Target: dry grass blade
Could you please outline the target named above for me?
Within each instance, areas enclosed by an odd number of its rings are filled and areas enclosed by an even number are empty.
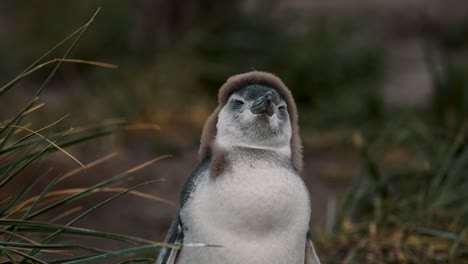
[[[159,202],[172,206],[176,206],[176,203],[173,202],[163,198],[149,194],[143,192],[137,191],[129,191],[129,194],[143,198]],[[120,188],[114,187],[116,188],[104,188],[100,190],[98,190],[96,191],[103,192],[122,192],[128,190],[127,188]]]
[[[2,232],[21,239],[35,245],[40,245],[40,243],[32,239],[22,235],[6,230],[2,230]],[[61,255],[70,256],[74,255],[70,252],[69,252],[62,250],[50,250],[45,249],[47,250],[42,250],[42,252],[47,253],[51,253]],[[20,248],[16,248],[18,250],[27,250]],[[16,247],[12,247],[14,248]]]
[[[92,65],[107,68],[117,69],[118,67],[119,66],[113,64],[95,61],[76,59],[55,58],[55,59],[50,60],[41,64],[22,74],[26,76],[44,67],[45,66],[59,62],[75,63]]]
[[[37,132],[22,126],[17,126],[11,125],[10,127],[21,129],[25,130],[34,134],[40,137],[56,148],[69,157],[77,163],[84,168],[85,168],[85,164],[84,166],[79,160],[69,153],[55,143],[48,139],[48,138]],[[72,127],[69,131],[72,131],[73,129]],[[68,132],[68,131],[66,132],[67,134]]]
[[[101,158],[89,163],[84,166],[86,167],[80,167],[73,170],[67,173],[60,177],[60,179],[56,182],[58,183],[65,180],[70,177],[86,169],[88,169],[100,164],[117,156],[118,154],[117,152],[113,152]]]
[[[87,126],[83,126],[75,129],[72,133],[73,134],[81,133],[90,130],[102,127],[113,125],[122,125],[127,123],[128,122],[124,119],[113,118],[108,120],[107,120],[97,125]],[[150,124],[133,124],[123,127],[124,130],[144,130],[148,129],[150,130],[159,131],[160,130],[160,126],[156,124]]]
[[[11,198],[12,200],[12,196],[9,196],[5,198],[1,201],[0,200],[0,205],[7,203]]]
[[[468,239],[465,239],[465,237],[468,231],[468,226],[461,231],[459,236],[459,240],[455,241],[451,247],[450,250],[449,254],[449,258],[451,263],[455,263],[455,258],[457,251],[461,245],[463,240],[464,241],[466,242],[464,243],[468,245]]]
[[[161,156],[146,162],[131,169],[127,170],[124,174],[128,174],[133,173],[146,167],[162,159],[172,157],[171,155],[165,155]]]
[[[0,250],[15,254],[23,257],[32,261],[35,263],[47,264],[47,262],[45,262],[37,258],[30,256],[27,254],[15,249],[11,247],[8,247],[0,246]]]
[[[43,59],[71,38],[76,35],[77,36],[62,58],[62,59],[66,59],[68,55],[75,46],[82,35],[87,29],[94,20],[100,10],[99,7],[90,19],[89,19],[87,23],[68,36],[56,45],[37,60],[25,70],[20,74],[8,83],[1,87],[0,88],[0,96],[3,94],[23,79],[28,76],[27,72],[31,72],[31,68],[32,69]],[[60,66],[63,61],[59,61],[55,67],[51,72],[47,78],[43,83],[37,92],[36,97],[41,93],[43,89],[50,79],[55,73]]]
[[[352,263],[352,261],[355,257],[358,251],[364,247],[368,242],[368,240],[366,237],[365,239],[363,238],[360,242],[349,251],[346,257],[343,262],[343,264],[348,264]]]
[[[13,232],[3,229],[2,232],[21,239],[29,242],[32,244],[34,244],[38,245],[40,243],[36,241],[25,236],[20,235],[14,232]]]
[[[69,114],[68,114],[58,120],[48,125],[37,130],[35,130],[35,133],[30,133],[30,134],[23,137],[19,139],[15,142],[10,145],[15,145],[20,142],[29,137],[40,132],[53,126],[57,124],[66,118],[69,117]],[[24,127],[26,128],[30,126],[25,125],[21,127]],[[16,130],[17,133],[21,131],[22,130]],[[9,127],[13,127],[15,126],[11,126]]]
[[[30,128],[32,126],[32,122],[29,122],[25,124],[24,123],[23,127],[28,128]],[[13,134],[14,135],[18,134],[22,131],[20,130],[18,130],[18,129],[14,131]]]
[[[22,112],[22,116],[24,116],[29,114],[39,109],[45,105],[45,103],[41,103],[41,104],[35,106],[28,110],[23,113]]]
[[[129,125],[125,128],[128,130],[133,130],[148,129],[158,131],[160,130],[160,126],[155,124],[132,124],[134,125]]]
[[[47,193],[43,198],[49,198],[40,203],[43,206],[52,203],[65,197],[85,191],[88,188],[69,188],[71,189],[66,189],[54,191]],[[129,194],[148,199],[160,202],[172,206],[177,205],[174,202],[155,196],[145,193],[137,191],[129,191]],[[14,211],[11,212],[3,218],[6,219],[18,212],[21,212],[27,210],[26,206],[33,203],[39,196],[35,196],[23,202],[16,207]],[[96,189],[91,191],[91,193],[109,192],[121,192],[127,190],[126,188],[102,188]]]
[[[85,126],[79,127],[73,130],[74,131],[70,134],[76,134],[84,132],[98,128],[114,125],[122,125],[127,123],[128,122],[124,119],[116,118],[112,118],[107,120],[106,120],[96,125]]]
[[[60,214],[54,218],[49,221],[51,223],[55,223],[61,219],[70,215],[83,209],[85,207],[81,206],[77,206]]]
[[[0,135],[2,135],[8,128],[10,132],[7,132],[6,136],[1,139],[0,142],[0,149],[3,149],[7,142],[9,137],[10,137],[13,130],[10,126],[10,125],[19,123],[23,117],[22,114],[26,111],[31,108],[38,99],[37,95],[28,103],[24,106],[22,110],[13,118],[2,123],[2,127],[4,127],[0,129]]]
[[[66,59],[67,57],[76,45],[81,38],[82,36],[87,30],[90,25],[94,20],[94,19],[100,11],[100,7],[99,7],[90,19],[82,28],[83,29],[76,34],[78,34],[72,43],[62,57],[62,59]],[[36,93],[36,96],[39,96],[52,77],[53,77],[62,64],[62,63],[63,62],[59,61],[58,62],[49,74],[46,79],[39,88]],[[21,79],[25,77],[19,76],[20,77],[16,79]],[[26,76],[28,75],[23,75]]]
[[[116,156],[118,154],[114,152],[99,159],[95,161],[89,163],[84,166],[85,167],[80,167],[73,170],[60,177],[60,178],[57,182],[57,183],[64,180],[73,175],[85,169],[87,169],[91,168],[108,160]],[[24,211],[23,208],[33,203],[39,196],[35,196],[17,205],[13,211],[9,213],[6,217],[10,217],[12,215],[17,212]]]

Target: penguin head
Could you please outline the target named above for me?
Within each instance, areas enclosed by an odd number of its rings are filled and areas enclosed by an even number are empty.
[[[249,84],[233,92],[220,112],[218,116],[216,142],[225,146],[245,146],[249,147],[290,150],[290,142],[292,134],[289,114],[287,108],[287,104],[280,94],[274,89],[265,85],[257,84]]]
[[[225,160],[215,157],[222,157],[224,151],[223,146],[248,146],[262,148],[276,148],[289,155],[294,169],[299,173],[302,169],[302,146],[298,124],[298,115],[293,96],[287,86],[276,76],[270,73],[258,71],[253,71],[232,76],[220,87],[218,95],[218,106],[208,118],[203,129],[199,150],[200,160],[211,159],[211,166],[222,168],[226,166]]]

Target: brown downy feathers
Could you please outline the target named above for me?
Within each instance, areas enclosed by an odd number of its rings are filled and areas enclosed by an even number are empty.
[[[257,84],[266,86],[275,89],[283,98],[286,102],[291,124],[292,132],[292,136],[290,144],[291,148],[291,162],[293,167],[297,172],[301,172],[303,164],[302,157],[302,145],[299,133],[297,108],[292,95],[290,91],[284,83],[276,76],[270,73],[258,71],[251,72],[235,75],[229,78],[221,87],[218,94],[218,106],[209,117],[206,122],[203,129],[199,151],[200,160],[211,158],[211,172],[218,176],[222,171],[220,166],[224,167],[226,162],[225,152],[215,148],[213,144],[216,136],[217,130],[216,126],[218,119],[218,114],[225,105],[233,92],[248,85]]]

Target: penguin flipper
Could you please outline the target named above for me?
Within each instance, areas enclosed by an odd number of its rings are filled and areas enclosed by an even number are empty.
[[[307,235],[305,249],[305,264],[321,264],[321,263],[315,250],[311,239],[310,237],[310,233],[308,231]]]
[[[179,217],[175,217],[171,224],[166,238],[165,243],[170,244],[181,244],[183,241],[183,229],[179,219]],[[158,257],[155,264],[176,264],[176,259],[180,251],[179,249],[166,247],[161,249]]]
[[[184,185],[181,192],[181,203],[179,211],[181,210],[190,198],[191,194],[195,188],[198,178],[209,168],[210,160],[206,159],[200,163],[199,163]],[[182,244],[184,236],[183,229],[183,224],[179,215],[177,212],[177,216],[173,220],[171,224],[166,238],[165,243],[170,244]],[[161,249],[158,257],[155,264],[175,264],[178,255],[180,251],[180,249],[166,247]]]

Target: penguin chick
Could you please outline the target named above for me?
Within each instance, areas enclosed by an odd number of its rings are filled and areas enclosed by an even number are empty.
[[[302,168],[302,154],[297,122],[297,112],[291,92],[275,75],[255,71],[231,77],[221,88],[218,95],[219,105],[208,119],[203,130],[200,148],[200,157],[201,161],[187,181],[181,193],[181,203],[178,214],[171,225],[166,242],[187,245],[179,250],[171,248],[162,248],[156,264],[209,264],[213,263],[272,264],[319,264],[320,262],[308,235],[310,212],[309,194],[299,174]],[[189,245],[200,244],[219,245],[219,247],[194,247]]]

